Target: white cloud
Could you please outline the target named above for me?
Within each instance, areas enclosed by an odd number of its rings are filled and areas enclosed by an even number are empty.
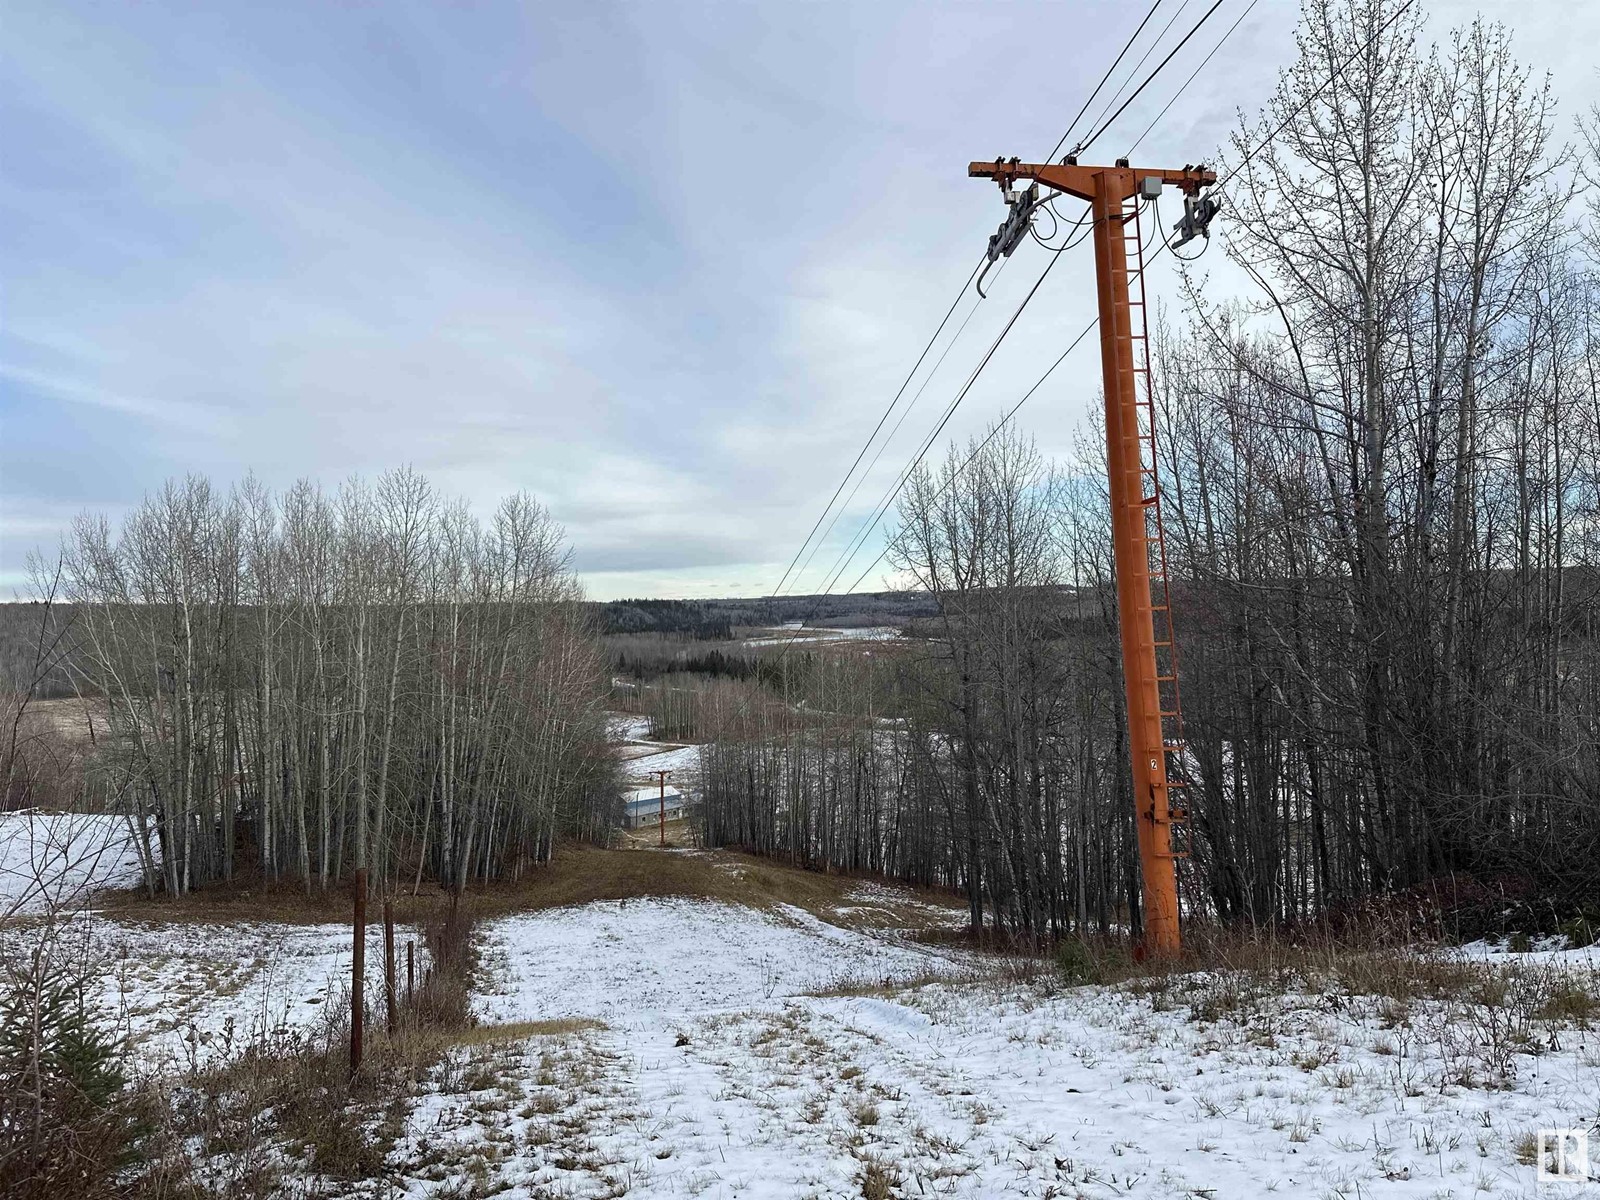
[[[733,593],[770,589],[918,353],[1002,213],[993,187],[964,177],[969,159],[1044,152],[1137,18],[1113,3],[708,5],[677,1],[650,5],[280,5],[186,11],[24,3],[8,12],[8,178],[0,188],[0,252],[9,266],[0,383],[8,487],[44,524],[7,522],[0,571],[14,573],[31,539],[49,540],[48,513],[130,503],[173,470],[200,469],[227,483],[252,468],[274,483],[411,464],[483,509],[510,489],[533,490],[565,524],[594,592]],[[1293,5],[1261,5],[1139,150],[1143,161],[1199,159],[1270,92],[1276,67],[1292,53]],[[1001,414],[1094,315],[1087,246],[1059,267],[944,435],[964,438]],[[867,481],[808,577],[812,583],[892,480],[1045,262],[1031,246],[1018,255]],[[1598,93],[1587,57],[1596,15],[1492,1],[1482,6],[1518,29],[1518,53],[1553,70],[1569,116]],[[1064,453],[1099,384],[1092,337],[1023,414],[1046,448]],[[67,439],[73,422],[101,418],[115,443],[90,460]],[[1129,141],[1171,94],[1157,86],[1126,120]],[[1197,40],[1201,55],[1234,15],[1233,0]],[[1434,34],[1471,10],[1434,1]],[[1200,55],[1173,62],[1170,88]],[[51,476],[30,467],[45,454],[59,460]]]

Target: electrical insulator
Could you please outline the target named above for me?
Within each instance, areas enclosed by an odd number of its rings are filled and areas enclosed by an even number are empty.
[[[988,261],[992,263],[1002,256],[1009,257],[1025,236],[1028,230],[1033,212],[1038,206],[1038,190],[1035,184],[1025,192],[1015,195],[1007,217],[988,241],[987,254]]]
[[[1186,196],[1184,216],[1171,227],[1180,236],[1170,244],[1173,249],[1183,246],[1197,236],[1209,239],[1209,224],[1220,208],[1220,202],[1211,196],[1202,197]]]

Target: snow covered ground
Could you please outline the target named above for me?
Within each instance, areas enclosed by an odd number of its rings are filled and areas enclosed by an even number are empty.
[[[640,780],[652,777],[657,770],[667,770],[675,773],[674,783],[691,784],[700,767],[700,746],[649,741],[650,718],[637,715],[612,714],[608,719],[608,733],[622,759],[623,772],[630,778]]]
[[[792,641],[802,643],[849,641],[890,641],[899,639],[904,636],[898,628],[890,626],[847,628],[805,627],[795,624],[778,627],[783,633],[764,633],[743,642],[748,647],[781,645]]]
[[[71,918],[61,932],[53,953],[89,964],[92,989],[85,997],[147,1068],[169,1068],[207,1062],[242,1050],[247,1045],[313,1027],[323,1021],[328,1005],[346,1004],[351,973],[351,928],[347,923],[297,924],[253,921],[233,923],[121,921],[82,911]],[[382,925],[369,923],[366,942],[367,986],[373,996],[382,985]],[[0,943],[35,945],[35,930],[27,925],[0,930]],[[397,956],[403,979],[405,943],[419,938],[414,928],[396,929]]]
[[[1528,950],[1512,950],[1506,940],[1476,941],[1455,948],[1453,952],[1463,958],[1501,963],[1514,962],[1584,968],[1600,971],[1600,943],[1584,947],[1571,947],[1562,934],[1531,938]]]
[[[113,815],[22,811],[0,813],[0,918],[21,913],[37,913],[50,907],[81,902],[97,889],[138,885],[142,877],[138,854],[125,818]]]
[[[1519,1001],[1519,985],[1429,999],[1361,995],[1300,980],[1218,971],[1128,985],[1067,987],[1052,973],[912,942],[893,926],[948,924],[961,916],[884,884],[859,883],[821,918],[795,907],[759,909],[678,898],[639,898],[500,917],[484,925],[478,1014],[510,1030],[451,1055],[409,1115],[388,1159],[398,1195],[601,1196],[747,1198],[866,1196],[1213,1198],[1217,1200],[1600,1196],[1600,1182],[1538,1186],[1527,1157],[1538,1131],[1600,1126],[1600,1037],[1578,1005],[1561,1018]],[[94,995],[147,1065],[182,1066],[228,1054],[267,1030],[307,1029],[342,1001],[350,956],[348,925],[117,921],[85,912],[68,923],[66,938],[98,961]],[[1596,980],[1600,954],[1540,944],[1527,954],[1475,943],[1452,956],[1487,975],[1511,961],[1551,979]],[[135,867],[117,854],[67,854],[82,880]],[[112,828],[54,828],[57,844],[115,844]],[[379,930],[368,938],[369,987],[381,979]],[[554,1032],[517,1032],[514,1023],[560,1020]],[[464,1071],[462,1056],[486,1054],[493,1070]],[[29,936],[27,919],[0,928],[0,940]],[[26,844],[52,844],[50,822]]]
[[[480,1004],[486,1016],[501,1021],[571,1017],[599,1017],[615,1030],[657,1028],[702,1014],[726,1012],[808,992],[965,972],[965,960],[909,943],[899,943],[829,924],[798,908],[783,905],[771,912],[694,900],[648,898],[605,902],[502,919],[489,926],[484,954],[492,981]]]
[[[1004,966],[825,925],[793,909],[771,913],[677,900],[631,900],[506,919],[489,931],[493,983],[481,999],[486,1015],[509,1021],[588,1016],[605,1024],[527,1042],[502,1058],[492,1121],[479,1091],[431,1095],[415,1114],[392,1159],[399,1173],[427,1147],[431,1172],[408,1187],[415,1197],[484,1173],[512,1196],[813,1197],[872,1194],[909,1196],[1425,1198],[1544,1195],[1521,1156],[1537,1129],[1587,1127],[1600,1116],[1600,1035],[1580,1028],[1539,1028],[1525,1045],[1504,1041],[1506,1012],[1417,1000],[1402,1015],[1392,1000],[1273,988],[1228,973],[1179,977],[1150,988],[1064,987],[1048,978],[1009,978]],[[441,1137],[455,1149],[445,1170],[437,1157]],[[1600,1194],[1571,1183],[1560,1195]]]
[[[699,770],[701,746],[695,745],[675,746],[629,758],[624,765],[624,770],[631,776],[639,777],[651,775],[660,768],[675,772],[689,772]]]
[[[650,718],[644,715],[622,714],[608,714],[607,723],[608,735],[613,742],[621,743],[646,739],[650,729]]]
[[[1361,998],[1213,972],[1136,987],[1065,987],[1047,974],[1027,978],[1000,961],[931,948],[870,930],[843,929],[789,906],[767,911],[693,900],[644,898],[508,916],[486,925],[478,1012],[491,1023],[580,1018],[558,1033],[516,1037],[495,1052],[494,1070],[475,1076],[450,1063],[410,1115],[389,1159],[403,1195],[426,1197],[479,1180],[508,1196],[807,1197],[882,1195],[1105,1197],[1321,1198],[1600,1195],[1578,1183],[1540,1190],[1522,1156],[1537,1129],[1591,1127],[1600,1115],[1600,1033],[1535,1024],[1526,1042],[1507,1037],[1510,1017],[1466,1004]],[[102,955],[101,998],[152,1063],[207,1061],[265,1028],[307,1026],[340,999],[349,964],[348,928],[337,925],[151,925],[81,917],[75,930]],[[894,889],[864,884],[840,911],[906,903]],[[1546,969],[1587,971],[1573,956]]]

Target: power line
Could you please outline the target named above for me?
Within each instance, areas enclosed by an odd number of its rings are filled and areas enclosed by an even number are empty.
[[[1120,83],[1115,92],[1096,115],[1090,125],[1091,129],[1097,127],[1106,114],[1122,97],[1152,53],[1158,48],[1171,28],[1187,9],[1192,0],[1184,0],[1179,8],[1174,12],[1138,61],[1130,70],[1127,78]],[[1083,148],[1081,144],[1073,150],[1074,155]]]
[[[887,509],[906,481],[925,456],[931,445],[931,441],[941,432],[975,381],[977,376],[987,364],[1000,342],[1008,332],[1041,284],[1056,260],[1052,258],[1052,262],[1048,265],[1038,281],[1015,313],[1001,334],[974,372],[952,403],[937,426],[924,442],[906,469],[902,471],[898,480],[892,485],[884,499],[874,510],[874,514],[863,527],[862,531],[852,541],[845,551],[844,556],[836,570],[829,576],[828,581],[824,586],[824,593],[828,590],[848,566],[849,562],[859,550],[859,546],[870,532],[881,520]],[[1138,87],[1089,137],[1079,144],[1078,150],[1085,149],[1104,132],[1119,117],[1162,71],[1203,26],[1222,4],[1224,0],[1215,0],[1212,5],[1179,41],[1160,63],[1156,66]],[[1145,19],[1128,43],[1131,47],[1133,41],[1137,39],[1138,33],[1153,14],[1155,10],[1154,6],[1146,15]],[[1077,244],[1069,239],[1056,253],[1058,259],[1061,251]],[[1141,59],[1140,64],[1148,57],[1160,40],[1159,35],[1157,40]],[[1194,77],[1193,73],[1178,90],[1179,95]],[[1084,334],[1074,341],[1074,346],[1088,333],[1087,328]],[[1027,393],[1030,397],[1040,384],[1036,384],[1037,385]],[[1163,29],[1162,33],[1164,37],[1165,28],[1169,28],[1173,22],[1169,21],[1168,26]],[[1065,139],[1065,135],[1057,145],[1057,150]],[[1174,20],[1182,11],[1181,7],[1178,13],[1174,13]],[[1159,249],[1156,255],[1152,255],[1152,260],[1160,253]],[[1136,65],[1134,69],[1136,74],[1139,65]],[[1125,55],[1127,47],[1125,47],[1123,52]],[[1112,72],[1116,68],[1114,62]],[[1165,248],[1164,240],[1161,247]],[[1054,371],[1054,365],[1049,370]],[[1212,55],[1217,49],[1213,48]],[[1226,40],[1226,33],[1222,41]],[[1111,102],[1115,103],[1115,96]],[[1059,365],[1060,358],[1055,365]],[[1123,57],[1119,55],[1118,61]],[[1065,358],[1065,353],[1060,357]],[[1236,28],[1238,22],[1234,22]],[[1050,156],[1054,156],[1054,150]],[[1051,373],[1047,371],[1046,376]],[[1108,77],[1111,72],[1107,72]],[[1093,324],[1088,328],[1093,328]],[[1040,383],[1044,382],[1041,378]],[[1074,121],[1075,125],[1077,117]]]
[[[888,406],[880,417],[876,425],[825,507],[822,511],[774,590],[774,598],[780,593],[798,561],[852,475],[919,369],[983,264],[981,258],[959,290],[946,313]]]
[[[935,498],[942,494],[970,465],[1020,409],[1043,385],[1055,371],[1099,323],[1098,315],[1088,323],[1039,378],[991,429],[982,441],[942,485]],[[890,546],[886,543],[884,548],[859,576],[845,594],[853,591],[887,555]],[[1142,279],[1144,273],[1167,246],[1165,242],[1146,261],[1143,267],[1131,277],[1130,282]]]
[[[894,439],[908,416],[916,406],[980,307],[982,299],[974,301],[965,318],[907,405],[863,472],[857,477],[854,485],[842,504],[834,511],[833,516],[795,575],[797,583],[822,547],[866,480],[877,465],[888,446]],[[997,281],[1011,260],[1006,258],[994,275]]]
[[[1045,161],[1052,161],[1065,143],[1089,107],[1135,42],[1145,26],[1164,0],[1155,0],[1118,55],[1072,120],[1063,134],[1047,156]]]
[[[1347,58],[1312,92],[1226,174],[1213,185],[1217,187],[1237,174],[1249,161],[1286,128],[1329,87],[1337,81],[1348,67],[1366,52],[1375,41],[1401,16],[1414,5],[1415,0],[1407,0],[1356,51]],[[1098,316],[1091,320],[1036,382],[1006,413],[974,451],[943,485],[947,488],[966,468],[1035,393],[1066,358],[1098,324]],[[1156,250],[1146,259],[1143,267],[1132,278],[1140,280],[1147,269],[1165,252],[1171,247],[1164,237]],[[888,553],[888,544],[856,580],[849,590],[853,591]],[[1223,42],[1249,11],[1248,7],[1223,38]],[[1189,80],[1182,86],[1187,87]]]
[[[1198,75],[1227,41],[1238,27],[1256,6],[1259,0],[1250,0],[1249,4],[1202,61],[1190,74],[1168,102],[1133,143],[1128,152],[1129,157],[1162,119]]]
[[[828,594],[833,586],[843,574],[865,540],[881,521],[893,499],[904,486],[905,482],[927,454],[933,442],[947,425],[952,416],[996,351],[1040,286],[1062,251],[1078,243],[1070,238],[1056,251],[1051,261],[1012,317],[951,403],[933,430],[923,441],[916,454],[873,511],[873,515],[865,522],[862,528],[847,546],[837,566],[827,578],[821,594]],[[1221,6],[1224,0],[1214,0],[1212,5],[1188,31],[1173,48],[1128,97],[1116,109],[1108,118],[1101,122],[1095,130],[1076,148],[1080,151],[1086,148],[1101,136],[1143,92],[1167,66],[1183,48],[1207,22]],[[1049,157],[1053,158],[1055,153],[1065,142],[1070,133],[1106,82],[1115,71],[1117,65],[1136,41],[1140,33],[1158,8],[1161,0],[1156,0],[1119,55],[1073,120],[1068,129],[1053,149]],[[1027,399],[1031,397],[1067,356],[1099,322],[1096,317],[1057,359],[1045,373],[1012,408],[978,448],[982,449],[1015,413]],[[1251,3],[1207,55],[1205,60],[1186,79],[1158,116],[1156,121],[1160,119],[1193,80],[1242,21],[1259,0],[1251,0]],[[1163,29],[1161,33],[1135,66],[1130,76],[1137,73],[1138,68],[1150,55],[1171,26],[1187,5],[1187,0]],[[1146,267],[1168,247],[1164,239],[1160,246],[1146,263]],[[865,445],[861,454],[857,456],[856,464],[852,465],[850,475],[854,473],[854,468],[865,454]],[[868,573],[884,557],[882,552],[868,568]],[[1139,141],[1143,139],[1156,122],[1152,122],[1140,136]],[[977,452],[977,450],[957,472],[965,469]],[[851,591],[865,578],[865,572],[852,586]],[[834,520],[829,525],[829,533],[836,523],[839,514],[835,514]],[[840,487],[836,490],[834,499],[836,499],[845,481],[841,481]],[[859,487],[860,480],[852,491],[852,498]],[[795,638],[791,638],[784,648],[785,652]],[[879,456],[874,458],[874,465],[881,456],[881,447]],[[1107,104],[1116,102],[1116,96]],[[816,548],[813,548],[811,557],[814,557]],[[1408,6],[1415,0],[1408,0]],[[1142,268],[1138,275],[1142,278]],[[831,509],[833,501],[831,499],[829,507]],[[884,421],[880,420],[879,429]],[[822,522],[819,516],[818,526]],[[809,566],[810,558],[806,558]],[[850,478],[847,473],[846,481]],[[822,515],[826,516],[827,509]],[[1122,89],[1118,89],[1119,96]],[[814,613],[817,606],[813,606]],[[788,572],[784,575],[787,579]]]
[[[917,452],[875,507],[872,515],[853,539],[824,585],[824,595],[837,582],[906,482],[953,416],[1024,311],[1062,256],[1058,251],[1052,257],[1040,275],[943,413],[939,422],[923,440]]]
[[[1080,151],[1089,147],[1138,97],[1143,91],[1161,72],[1183,47],[1206,22],[1222,4],[1224,0],[1215,0],[1212,5],[1173,49],[1139,86],[1106,121],[1101,124],[1080,146]]]
[[[805,564],[799,567],[800,572],[804,571],[836,523],[843,510],[834,513],[833,519],[829,523],[828,528],[813,547],[812,542],[837,501],[845,486],[849,482],[890,415],[898,405],[901,398],[943,330],[965,292],[982,265],[981,261],[959,291],[955,300],[919,356],[911,371],[905,379],[857,454],[850,467],[840,481],[832,495],[788,565],[773,592],[772,597],[777,598],[792,575],[796,575],[796,566],[805,555]],[[1135,43],[1145,27],[1159,8],[1163,0],[1154,0],[1149,10],[1130,36],[1117,56],[1086,100],[1046,159],[1052,159],[1071,135],[1078,123],[1114,73],[1117,67]],[[898,430],[900,421],[896,426],[875,457],[872,465],[875,465],[883,450]],[[966,325],[965,321],[952,340],[951,345],[958,340]],[[939,367],[937,363],[922,387],[925,388]],[[807,546],[812,547],[807,557]],[[851,493],[852,498],[856,492],[854,488]],[[858,489],[860,484],[859,479],[855,488]],[[1063,245],[1062,249],[1069,248],[1069,245]],[[1140,62],[1141,66],[1145,58],[1141,58]],[[1146,59],[1150,52],[1146,51]],[[919,388],[918,397],[922,392]],[[1078,224],[1082,224],[1081,217]],[[943,355],[939,361],[943,362]],[[901,419],[903,423],[905,413]],[[910,406],[905,411],[909,412]],[[871,466],[867,469],[870,473]],[[1188,0],[1185,0],[1185,8]],[[1137,65],[1133,68],[1137,71]],[[1170,27],[1170,20],[1167,27]],[[1181,13],[1182,9],[1177,10]]]

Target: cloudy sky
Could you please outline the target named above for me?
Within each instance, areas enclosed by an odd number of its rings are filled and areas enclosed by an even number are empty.
[[[120,515],[166,477],[199,471],[227,484],[251,470],[277,486],[306,475],[327,483],[408,463],[485,510],[509,490],[531,490],[565,526],[590,595],[750,595],[770,591],[1003,215],[996,190],[964,176],[970,158],[1043,157],[1146,10],[1145,2],[954,3],[881,0],[532,0],[528,2],[7,0],[0,36],[0,590],[21,585],[24,559],[85,508]],[[1242,111],[1255,113],[1293,49],[1294,5],[1261,0],[1139,149],[1136,162],[1174,166],[1206,157]],[[965,438],[1001,413],[1093,315],[1092,263],[1087,245],[1057,268],[946,433]],[[814,587],[1043,266],[1044,250],[1021,250],[902,426],[798,589]],[[1586,4],[1428,1],[1430,37],[1479,10],[1516,28],[1520,56],[1553,74],[1565,121],[1600,95],[1591,58],[1600,16]],[[1091,337],[1019,418],[1049,452],[1066,454],[1099,378]],[[1224,0],[1218,12],[1095,151],[1122,154],[1249,3]],[[1147,33],[1178,12],[1169,43],[1210,5],[1166,0]]]

